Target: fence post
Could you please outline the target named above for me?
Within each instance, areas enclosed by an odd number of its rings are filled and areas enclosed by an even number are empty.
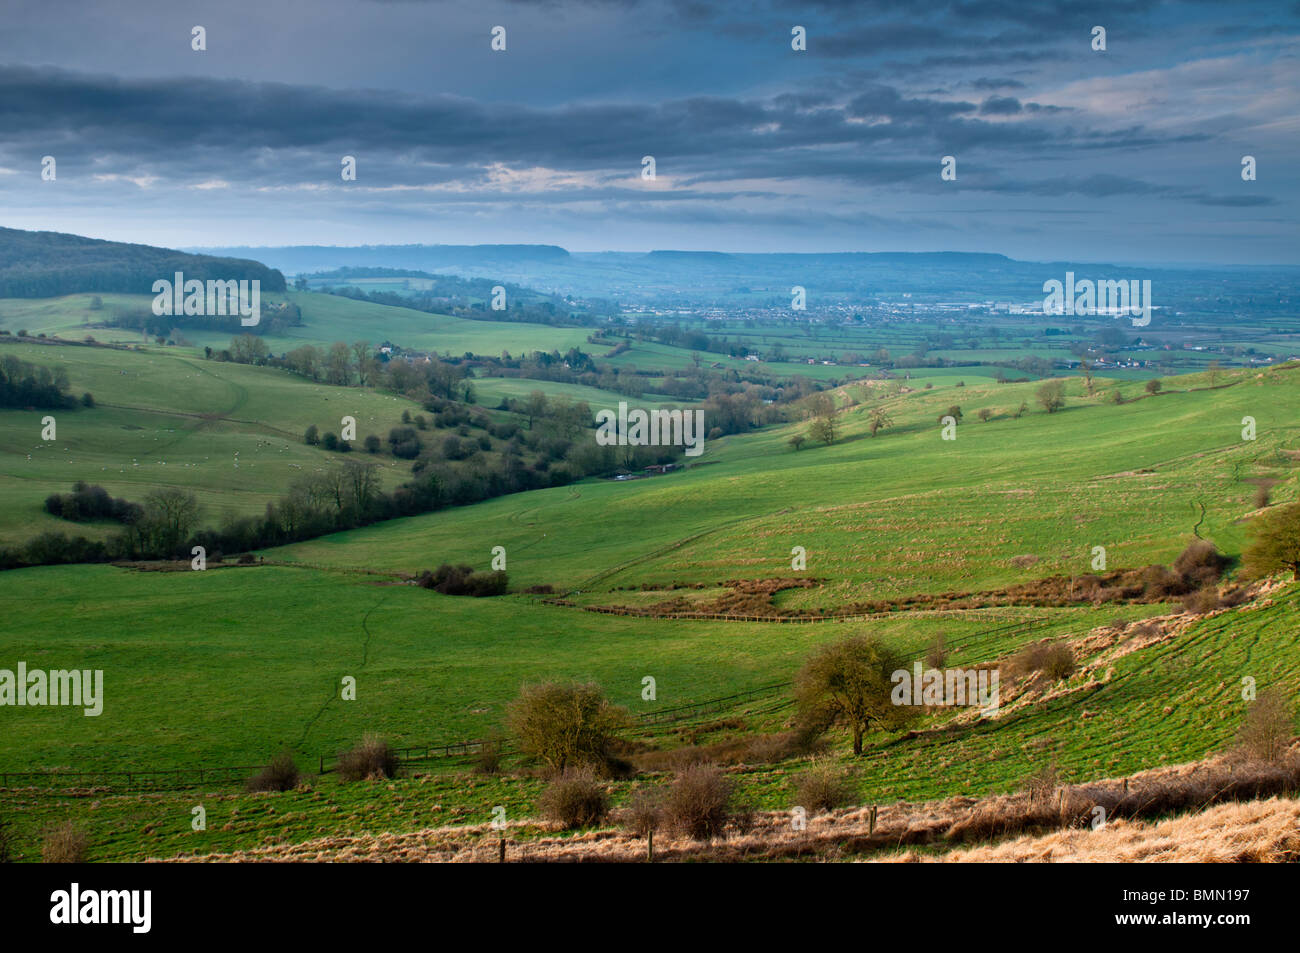
[[[877,805],[872,804],[869,816],[869,836],[874,834],[877,818]]]
[[[499,863],[506,863],[506,842],[504,832],[502,832],[499,839]]]

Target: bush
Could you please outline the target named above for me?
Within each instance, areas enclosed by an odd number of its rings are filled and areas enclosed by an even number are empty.
[[[523,687],[519,696],[507,707],[507,725],[523,752],[544,762],[557,775],[576,765],[606,768],[613,762],[612,748],[617,739],[615,734],[628,723],[625,710],[609,703],[599,686],[593,683],[569,684],[552,682]]]
[[[733,789],[731,783],[718,768],[712,765],[698,764],[683,769],[668,789],[664,805],[665,819],[670,827],[682,834],[697,840],[708,840],[722,836],[730,818],[730,803]]]
[[[1182,578],[1185,586],[1193,589],[1206,587],[1216,583],[1222,576],[1228,564],[1227,558],[1220,554],[1212,542],[1198,539],[1191,542],[1177,558],[1172,567]]]
[[[1197,615],[1206,614],[1222,607],[1222,603],[1216,587],[1210,586],[1185,595],[1182,599],[1182,603],[1186,612]]]
[[[1027,676],[1041,672],[1053,681],[1067,678],[1074,673],[1077,667],[1072,649],[1067,643],[1044,643],[1040,642],[1026,647],[1014,656],[1011,663],[1012,672],[1022,676]]]
[[[422,445],[415,429],[411,427],[400,427],[391,429],[387,438],[393,455],[401,459],[413,459],[419,456],[422,449]]]
[[[302,778],[291,753],[284,749],[246,783],[246,790],[250,792],[282,792],[295,789]]]
[[[1047,380],[1036,390],[1035,395],[1037,402],[1049,413],[1054,413],[1065,407],[1064,384],[1063,380]]]
[[[1295,713],[1283,692],[1275,687],[1261,692],[1248,708],[1244,721],[1237,733],[1235,753],[1245,760],[1268,763],[1280,762],[1292,742],[1295,732]]]
[[[71,820],[45,829],[41,847],[41,858],[43,863],[85,863],[88,839],[84,831]]]
[[[809,770],[800,775],[796,782],[796,803],[810,812],[830,811],[851,803],[855,793],[855,787],[848,772],[825,762],[815,765]]]
[[[503,753],[503,745],[499,739],[494,738],[483,743],[480,748],[473,769],[475,773],[486,775],[495,775],[500,773]]]
[[[1160,599],[1181,594],[1186,591],[1186,584],[1180,576],[1164,566],[1152,563],[1143,569],[1141,575],[1141,583],[1146,596]]]
[[[608,812],[608,796],[603,785],[598,781],[592,771],[586,768],[568,771],[556,777],[543,793],[538,804],[543,816],[567,829],[574,829],[592,826],[602,821]]]
[[[664,809],[662,793],[657,790],[647,787],[639,787],[634,791],[623,816],[623,827],[635,836],[645,837],[664,825]]]
[[[304,443],[307,445],[318,445],[320,442],[319,429],[315,424],[308,426],[304,434]]]
[[[1254,505],[1256,509],[1262,509],[1269,505],[1271,496],[1269,487],[1264,485],[1258,486],[1254,495]]]
[[[508,587],[508,575],[502,571],[491,571],[477,574],[469,565],[453,566],[449,564],[442,564],[434,572],[423,572],[417,580],[419,586],[449,595],[467,595],[477,597],[487,597],[505,594]]]
[[[101,520],[112,520],[125,524],[136,523],[144,513],[141,507],[123,498],[114,498],[101,486],[88,484],[83,481],[76,481],[71,494],[52,494],[45,499],[44,508],[51,515],[78,522]]]
[[[360,744],[349,751],[340,754],[337,771],[341,780],[352,781],[393,777],[399,764],[396,755],[386,741],[374,735],[367,735]]]
[[[382,441],[375,435],[372,434],[365,437],[363,444],[366,451],[371,454],[376,454],[382,449]]]

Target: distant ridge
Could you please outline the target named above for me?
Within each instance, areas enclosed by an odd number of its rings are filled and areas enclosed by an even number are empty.
[[[193,254],[154,246],[114,242],[57,232],[0,228],[0,297],[37,298],[87,292],[149,294],[156,279],[171,279],[176,272],[183,272],[186,279],[259,280],[263,291],[285,291],[284,274],[253,260]]]
[[[728,261],[735,257],[728,253],[712,251],[688,251],[666,250],[653,250],[645,257],[672,260],[709,260]]]
[[[473,245],[433,245],[410,244],[402,245],[252,247],[246,246],[200,249],[209,254],[243,256],[254,256],[288,273],[296,274],[333,270],[338,268],[378,266],[436,272],[439,268],[559,263],[569,260],[569,252],[562,247],[550,245],[508,244]]]

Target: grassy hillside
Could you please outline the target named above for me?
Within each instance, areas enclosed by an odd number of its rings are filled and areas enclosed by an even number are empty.
[[[383,305],[319,293],[291,292],[263,295],[264,305],[288,299],[301,308],[303,324],[278,335],[266,335],[267,344],[278,353],[305,344],[327,346],[336,341],[366,341],[375,346],[386,339],[409,349],[434,351],[458,356],[468,352],[495,356],[506,350],[514,354],[584,346],[590,330],[579,328],[554,328],[542,325],[472,320]],[[98,340],[139,342],[139,332],[89,327],[121,311],[149,310],[153,299],[146,295],[101,295],[102,309],[92,308],[93,295],[85,294],[49,299],[0,299],[0,327],[15,333],[21,329],[80,341],[88,333]],[[221,348],[229,345],[230,335],[186,328],[180,334],[200,350],[204,345]]]
[[[96,719],[68,709],[0,709],[0,768],[162,768],[259,763],[286,745],[306,767],[374,730],[400,745],[482,736],[493,730],[522,682],[558,678],[594,679],[632,712],[699,701],[787,679],[816,644],[870,631],[914,658],[942,634],[957,665],[1004,660],[1035,638],[1074,639],[1083,670],[1051,691],[1022,699],[991,722],[940,717],[917,735],[873,737],[863,759],[850,759],[838,735],[829,756],[856,767],[861,802],[1008,791],[1050,760],[1073,782],[1201,757],[1225,743],[1241,719],[1240,678],[1297,687],[1300,655],[1286,635],[1300,624],[1300,593],[1292,586],[1255,605],[1173,625],[1151,644],[1083,642],[1094,628],[1168,612],[1167,607],[1113,605],[898,613],[877,619],[798,625],[609,616],[517,594],[491,599],[450,598],[400,583],[399,575],[453,560],[487,568],[492,546],[506,546],[512,589],[548,582],[583,603],[637,605],[679,594],[669,583],[705,584],[691,598],[714,598],[727,580],[791,577],[790,548],[804,545],[818,587],[778,592],[780,606],[827,610],[865,598],[998,587],[1047,575],[1088,573],[1093,546],[1106,546],[1110,568],[1170,561],[1196,531],[1238,556],[1259,478],[1275,481],[1273,500],[1295,499],[1300,368],[1226,374],[1212,390],[1202,377],[1168,379],[1159,397],[1123,384],[1124,404],[1110,402],[1110,381],[1088,396],[1075,381],[1059,414],[1033,407],[1035,385],[954,384],[901,391],[862,383],[839,391],[839,439],[795,452],[786,441],[806,423],[710,442],[695,468],[625,484],[595,480],[383,524],[266,552],[266,565],[146,573],[106,566],[61,566],[0,573],[0,664],[104,669],[105,712]],[[45,480],[89,478],[131,498],[162,474],[201,489],[205,502],[237,510],[324,454],[297,441],[301,428],[342,410],[394,421],[404,404],[389,397],[311,384],[271,370],[199,361],[180,354],[60,348],[75,387],[103,394],[101,407],[65,413],[58,448],[22,449],[36,415],[5,411],[3,491],[11,532],[37,527]],[[189,794],[62,796],[0,791],[0,812],[20,811],[27,844],[43,822],[74,815],[93,828],[92,856],[128,858],[193,848],[224,851],[342,831],[416,830],[435,822],[483,821],[494,804],[531,814],[541,783],[524,776],[474,780],[435,765],[432,776],[380,787],[339,785],[332,775],[280,801],[229,792],[208,796],[215,821],[200,840],[188,836]],[[780,695],[677,727],[637,730],[635,737],[655,749],[780,728],[790,712]],[[788,808],[799,763],[736,767],[740,790],[758,807]],[[956,402],[964,410],[956,441],[942,441],[937,418]],[[874,438],[866,433],[869,407],[887,407],[894,423]],[[339,698],[342,677],[357,678],[357,700]],[[1258,439],[1241,440],[1243,416],[1256,417]],[[640,698],[646,674],[658,682],[653,704]]]
[[[1230,386],[1195,391],[1200,377],[1171,379],[1162,395],[1148,398],[1137,385],[1122,385],[1131,402],[1116,406],[1108,401],[1109,384],[1089,399],[1072,383],[1067,409],[1050,415],[1036,406],[1017,420],[1007,410],[1033,400],[1036,385],[968,385],[882,398],[895,423],[874,438],[867,435],[869,400],[840,411],[843,437],[830,447],[811,443],[796,453],[786,440],[807,425],[795,424],[709,442],[697,466],[683,473],[628,483],[592,481],[298,544],[277,552],[276,558],[340,567],[381,565],[414,572],[431,554],[483,565],[492,546],[506,546],[515,582],[587,589],[589,578],[600,575],[599,587],[788,576],[793,546],[808,550],[808,574],[830,581],[827,587],[785,594],[798,603],[832,606],[850,599],[1002,586],[1056,573],[1090,573],[1093,546],[1104,546],[1111,569],[1170,561],[1197,531],[1230,554],[1239,554],[1244,537],[1241,519],[1254,510],[1255,477],[1278,478],[1274,499],[1296,499],[1295,450],[1300,448],[1300,422],[1289,409],[1300,401],[1300,366],[1261,373],[1241,372]],[[942,441],[937,417],[959,402],[965,416],[954,441]],[[1242,417],[1256,417],[1257,440],[1241,440]],[[974,413],[981,405],[999,408],[987,424]],[[1039,558],[1021,569],[1010,562],[1019,555]]]
[[[167,348],[138,353],[112,349],[8,343],[0,351],[30,362],[65,366],[75,395],[88,391],[96,396],[96,407],[57,412],[57,441],[41,441],[43,411],[0,410],[0,544],[20,541],[46,529],[91,536],[113,532],[115,524],[75,524],[44,514],[43,501],[52,492],[66,492],[77,479],[102,485],[113,494],[138,502],[155,485],[178,486],[196,491],[207,512],[207,522],[216,525],[225,514],[257,514],[301,472],[337,462],[339,455],[303,445],[303,433],[310,424],[338,432],[342,416],[356,417],[358,438],[373,432],[381,437],[400,422],[402,410],[420,411],[419,405],[391,395],[314,383],[280,370],[204,360]],[[409,478],[410,466],[387,455],[366,458],[382,464],[386,486]]]

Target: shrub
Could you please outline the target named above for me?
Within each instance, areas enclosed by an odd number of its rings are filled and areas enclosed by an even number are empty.
[[[796,803],[811,812],[830,811],[850,803],[855,793],[855,788],[848,772],[829,763],[824,762],[815,765],[810,769],[799,776],[796,782]]]
[[[399,427],[391,429],[387,438],[392,452],[397,457],[401,459],[413,459],[420,455],[422,446],[415,428],[409,427]]]
[[[372,434],[365,437],[363,443],[365,451],[371,454],[376,454],[382,449],[382,443],[378,436]]]
[[[709,840],[722,835],[730,818],[729,808],[732,795],[732,784],[716,766],[698,764],[683,769],[668,788],[664,808],[666,821],[670,827],[682,834],[697,840]]]
[[[392,778],[396,772],[399,763],[396,755],[386,741],[374,735],[366,735],[361,743],[352,749],[339,755],[338,772],[341,780],[350,781],[385,778]]]
[[[628,805],[623,814],[623,827],[637,837],[645,837],[664,825],[664,809],[662,793],[655,789],[647,787],[638,787],[633,793]]]
[[[283,750],[247,782],[246,789],[250,792],[282,792],[296,789],[301,779],[301,775],[289,750]]]
[[[1180,575],[1188,588],[1202,588],[1215,583],[1221,578],[1228,564],[1227,558],[1220,554],[1212,542],[1198,539],[1190,543],[1177,558],[1173,565],[1174,570]]]
[[[123,498],[114,498],[101,486],[88,484],[83,481],[76,481],[71,494],[52,494],[45,499],[44,507],[49,514],[72,521],[81,522],[105,519],[130,524],[137,522],[144,512],[141,507]]]
[[[1270,688],[1261,692],[1249,706],[1244,720],[1236,735],[1236,754],[1246,760],[1268,763],[1281,761],[1295,734],[1295,715],[1291,705],[1282,691],[1276,688]]]
[[[321,440],[321,444],[325,450],[333,451],[337,449],[339,444],[338,436],[331,432],[326,432]]]
[[[86,391],[82,396],[81,401],[82,405],[87,408],[92,408],[96,405],[92,394]]]
[[[608,796],[604,787],[597,779],[592,771],[586,768],[567,771],[555,778],[542,794],[538,805],[544,817],[558,823],[566,829],[573,829],[592,826],[602,821],[608,812]]]
[[[313,424],[308,426],[304,434],[304,443],[307,445],[318,445],[320,442],[319,430],[317,426]]]
[[[1041,672],[1053,681],[1068,678],[1077,668],[1072,648],[1066,643],[1049,643],[1041,642],[1027,646],[1014,656],[1011,663],[1012,672],[1022,676],[1027,676]]]
[[[1036,401],[1049,413],[1054,413],[1065,407],[1064,382],[1059,380],[1047,380],[1035,391]]]
[[[1269,487],[1264,485],[1258,486],[1254,495],[1254,505],[1256,509],[1262,509],[1269,505],[1271,496]]]
[[[483,743],[480,748],[473,769],[475,773],[486,775],[495,775],[500,773],[503,753],[503,746],[500,739],[494,738]]]
[[[1145,383],[1144,388],[1147,393],[1153,395],[1158,394],[1162,388],[1162,382],[1158,379],[1151,379]]]
[[[1151,564],[1143,569],[1141,575],[1141,581],[1143,589],[1147,596],[1157,599],[1180,594],[1185,591],[1186,586],[1181,577],[1166,567],[1156,564]]]
[[[544,762],[557,775],[576,765],[607,768],[613,759],[611,752],[617,733],[628,723],[625,710],[609,703],[600,687],[594,683],[574,684],[550,682],[523,687],[519,696],[507,707],[507,725],[523,752]]]
[[[443,564],[434,571],[422,573],[416,583],[423,588],[432,589],[446,595],[467,595],[477,597],[490,597],[504,594],[508,587],[508,575],[502,571],[475,573],[469,565],[453,566],[449,564]]]
[[[1187,594],[1182,598],[1182,603],[1186,612],[1197,615],[1209,613],[1221,607],[1222,603],[1217,590],[1214,586],[1210,586]]]
[[[43,863],[85,863],[88,839],[84,831],[71,820],[45,829],[41,847],[41,858]]]

